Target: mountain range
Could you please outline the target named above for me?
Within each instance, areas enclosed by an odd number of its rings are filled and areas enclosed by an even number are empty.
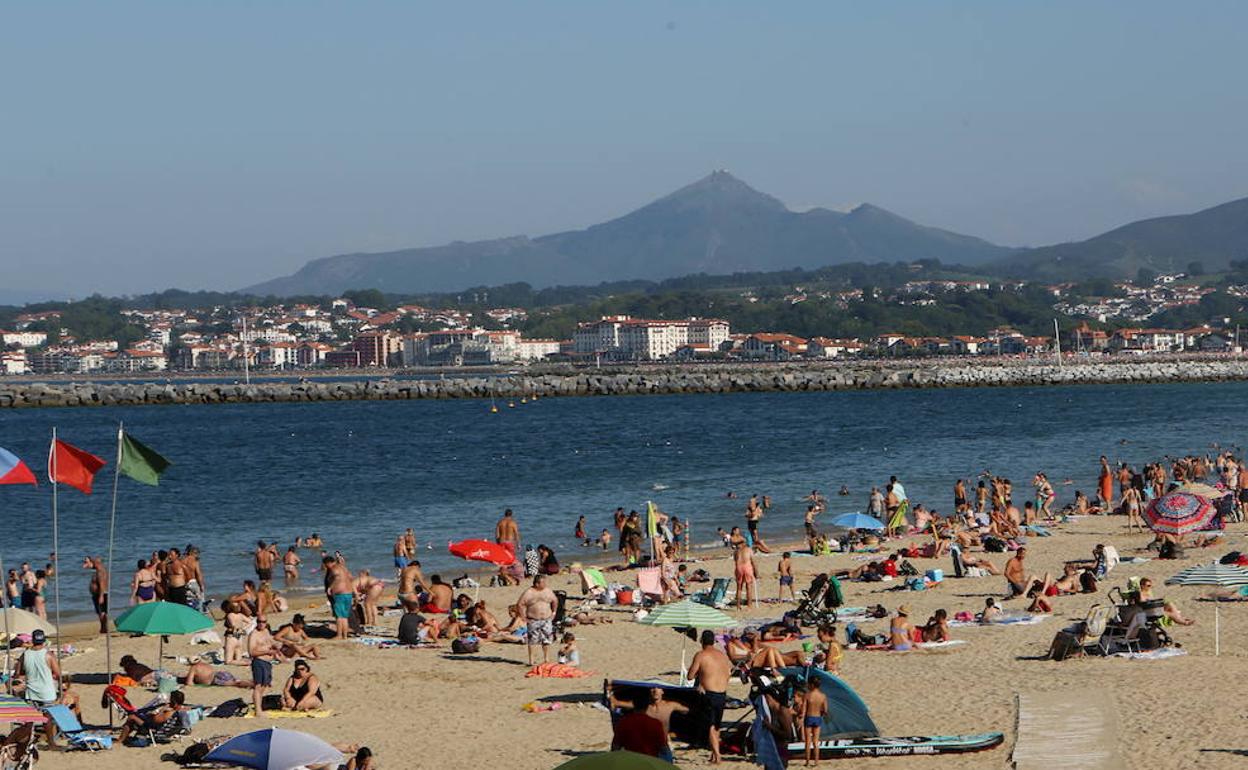
[[[1090,277],[1132,278],[1141,266],[1160,272],[1183,270],[1191,261],[1200,261],[1209,272],[1225,268],[1231,259],[1248,258],[1248,198],[1196,213],[1136,222],[1084,241],[1028,249],[1000,246],[975,237],[921,225],[877,206],[863,204],[846,213],[820,207],[797,213],[776,198],[756,190],[725,171],[718,171],[621,217],[583,229],[535,237],[521,236],[377,253],[352,253],[313,260],[291,275],[243,288],[248,294],[285,296],[333,294],[358,287],[404,294],[457,291],[472,286],[526,282],[534,286],[579,285],[630,279],[658,280],[697,273],[719,274],[819,267],[850,262],[892,262],[931,259],[975,268],[977,272],[1052,281],[1079,280]]]

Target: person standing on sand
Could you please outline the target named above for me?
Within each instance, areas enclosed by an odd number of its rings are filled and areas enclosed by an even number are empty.
[[[183,562],[187,576],[188,596],[196,597],[193,606],[202,611],[204,601],[206,597],[206,590],[202,567],[199,557],[199,548],[192,544],[188,544],[183,558]]]
[[[508,507],[496,525],[496,543],[510,546],[513,554],[518,553],[521,541],[518,526],[514,518],[512,510]]]
[[[248,638],[247,647],[250,658],[250,665],[253,685],[252,692],[255,717],[265,717],[262,702],[263,696],[272,685],[273,675],[273,662],[283,660],[280,652],[275,644],[269,629],[267,620],[262,617],[257,620],[255,629]]]
[[[421,609],[420,593],[428,590],[421,568],[420,562],[413,560],[400,572],[398,591],[398,598],[406,612],[417,612]]]
[[[720,746],[720,726],[726,704],[726,692],[733,668],[728,656],[716,647],[715,632],[705,629],[700,636],[701,650],[693,656],[687,678],[695,683],[698,690],[706,696],[711,709],[708,742],[711,753],[711,764],[717,764],[721,761]]]
[[[333,556],[325,556],[322,561],[325,574],[326,593],[331,605],[332,614],[335,620],[336,639],[347,639],[350,631],[349,622],[354,594],[354,583],[351,574],[345,565]]]
[[[529,666],[534,664],[534,647],[538,645],[542,647],[543,663],[549,662],[549,649],[554,640],[553,619],[558,607],[558,597],[547,587],[545,576],[540,574],[533,578],[532,586],[523,592],[517,601],[518,620],[526,623],[526,646]]]
[[[108,634],[108,617],[109,575],[100,556],[85,557],[82,565],[84,569],[94,570],[89,583],[89,590],[92,600],[93,607],[100,624],[100,634]]]
[[[188,579],[188,572],[177,548],[169,550],[164,570],[165,582],[165,597],[170,603],[188,605],[189,592],[187,587]]]
[[[754,600],[754,594],[755,574],[753,562],[753,551],[748,542],[743,539],[735,545],[733,554],[734,564],[734,575],[736,583],[735,606],[740,607],[741,594],[745,593],[747,606],[752,605]]]

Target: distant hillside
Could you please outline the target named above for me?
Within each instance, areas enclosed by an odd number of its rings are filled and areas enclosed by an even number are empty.
[[[1003,258],[1013,251],[975,238],[917,224],[880,208],[865,204],[846,214],[821,208],[799,213],[790,211],[780,200],[755,190],[726,172],[719,171],[622,217],[584,229],[531,238],[526,236],[381,253],[340,255],[311,261],[294,274],[242,289],[249,294],[281,296],[336,293],[352,288],[377,288],[392,294],[456,291],[469,286],[525,282],[538,287],[636,279],[658,280],[696,273],[723,274],[737,272],[819,267],[850,262],[886,262],[938,259],[943,262],[976,265]]]
[[[1248,197],[1191,214],[1162,217],[1135,222],[1087,240],[1019,251],[997,261],[992,267],[998,272],[1022,278],[1050,281],[1069,281],[1100,277],[1125,279],[1135,277],[1141,267],[1160,273],[1186,271],[1190,263],[1199,261],[1206,272],[1226,271],[1230,261],[1248,259]]]

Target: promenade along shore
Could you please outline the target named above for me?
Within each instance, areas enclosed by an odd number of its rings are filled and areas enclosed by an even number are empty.
[[[484,376],[455,369],[438,379],[305,379],[298,381],[262,381],[245,384],[204,381],[122,382],[79,381],[48,383],[26,380],[0,381],[0,408],[91,406],[123,406],[157,404],[249,403],[472,398],[506,399],[529,397],[684,394],[703,393],[833,391],[881,389],[990,387],[1222,381],[1248,379],[1248,359],[1154,360],[1067,363],[1059,366],[1052,362],[858,362],[838,364],[713,365],[612,367],[551,373]]]

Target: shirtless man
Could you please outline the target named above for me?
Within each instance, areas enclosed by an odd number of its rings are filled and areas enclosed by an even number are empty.
[[[299,567],[302,562],[295,545],[291,545],[283,557],[283,562],[284,578],[287,585],[297,583],[299,578]]]
[[[165,592],[166,598],[170,603],[187,605],[189,596],[187,585],[189,578],[188,571],[179,551],[175,548],[170,550],[165,565],[164,574],[166,590]]]
[[[263,696],[272,685],[273,673],[273,662],[284,660],[272,637],[267,622],[264,618],[259,618],[255,629],[248,638],[247,647],[251,661],[252,687],[254,712],[257,717],[263,717],[265,713],[262,707]]]
[[[280,627],[274,634],[274,639],[280,643],[280,648],[283,655],[290,658],[320,659],[319,651],[306,633],[305,620],[303,614],[295,614],[290,622]]]
[[[251,688],[255,686],[252,681],[236,679],[233,674],[223,669],[219,671],[209,664],[196,659],[190,665],[185,675],[178,677],[178,681],[185,685],[216,686],[226,686],[244,688]]]
[[[273,567],[279,556],[277,551],[276,544],[267,544],[264,540],[259,540],[254,555],[254,567],[260,585],[271,584]]]
[[[431,613],[448,613],[451,607],[453,596],[453,588],[442,581],[440,575],[433,575],[427,592],[427,596],[424,606],[420,609],[424,612]]]
[[[393,561],[395,568],[401,572],[407,565],[413,554],[409,552],[405,535],[401,534],[397,538],[392,549]]]
[[[421,571],[420,561],[412,561],[401,571],[399,579],[398,598],[406,612],[417,612],[421,609],[420,593],[427,591],[428,587]]]
[[[740,607],[741,596],[744,590],[747,606],[753,604],[755,575],[753,564],[753,549],[743,540],[736,545],[733,555],[734,563],[734,575],[736,582],[735,606]]]
[[[89,582],[89,589],[94,609],[99,621],[101,634],[108,634],[108,628],[109,574],[99,556],[84,558],[82,568],[94,570]]]
[[[409,527],[405,531],[403,537],[409,559],[414,558],[417,550],[417,540],[413,529]]]
[[[1007,561],[1004,571],[1004,576],[1006,577],[1008,590],[1007,599],[1025,594],[1029,583],[1026,579],[1024,560],[1026,547],[1018,549],[1013,557]]]
[[[496,525],[496,543],[510,545],[513,553],[518,553],[520,542],[520,534],[511,509],[507,508]]]
[[[326,593],[331,605],[332,613],[335,620],[336,639],[347,639],[350,631],[349,621],[354,593],[354,584],[351,574],[345,565],[334,557],[326,555],[322,560],[325,576]]]
[[[700,641],[702,649],[694,655],[688,674],[688,679],[696,683],[697,689],[705,694],[711,707],[711,715],[708,739],[711,755],[711,764],[718,764],[721,760],[719,730],[726,702],[726,691],[733,669],[732,665],[727,656],[715,646],[716,638],[712,630],[703,630]]]
[[[526,623],[526,644],[529,666],[534,664],[534,647],[538,645],[542,646],[543,663],[549,662],[549,649],[554,640],[553,619],[558,606],[558,598],[546,585],[546,576],[539,574],[533,578],[532,586],[523,592],[517,601],[518,620]]]
[[[183,559],[183,563],[187,577],[188,593],[188,598],[192,598],[191,594],[197,597],[201,605],[206,593],[206,587],[201,563],[199,559],[199,550],[197,546],[188,545]]]

